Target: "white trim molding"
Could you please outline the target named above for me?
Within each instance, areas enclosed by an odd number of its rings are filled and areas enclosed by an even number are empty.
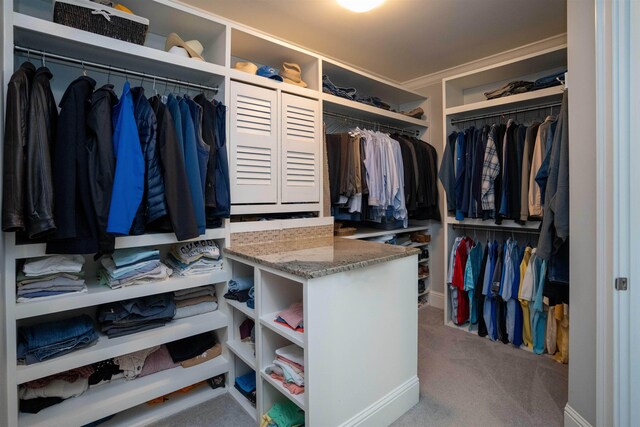
[[[574,409],[567,403],[564,410],[564,427],[592,427],[590,423],[585,419]]]
[[[567,34],[563,33],[558,35],[502,52],[456,66],[419,77],[403,82],[403,85],[406,89],[416,91],[434,84],[441,83],[444,78],[455,75],[461,74],[470,70],[477,70],[493,64],[537,52],[547,49],[567,44]]]
[[[444,309],[444,293],[442,292],[436,292],[432,290],[429,294],[429,306],[436,307],[434,308]]]

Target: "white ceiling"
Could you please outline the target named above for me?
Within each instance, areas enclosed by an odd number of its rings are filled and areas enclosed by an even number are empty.
[[[182,0],[187,3],[286,40],[322,54],[387,77],[398,82],[402,82],[566,32],[566,0],[388,0],[379,8],[364,14],[352,13],[338,6],[334,0]]]

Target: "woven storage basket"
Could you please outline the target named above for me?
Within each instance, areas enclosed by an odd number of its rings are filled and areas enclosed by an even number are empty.
[[[54,22],[67,26],[140,45],[144,44],[149,24],[148,19],[134,15],[87,0],[56,0],[54,4]]]

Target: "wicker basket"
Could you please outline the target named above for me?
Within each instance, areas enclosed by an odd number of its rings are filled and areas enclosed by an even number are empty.
[[[134,15],[87,0],[56,0],[54,4],[54,22],[67,26],[140,45],[144,44],[149,24],[148,19]]]

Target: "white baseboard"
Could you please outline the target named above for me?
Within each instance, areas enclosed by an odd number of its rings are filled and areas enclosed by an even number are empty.
[[[440,292],[431,291],[429,294],[429,305],[436,308],[443,309],[444,309],[444,293]]]
[[[382,398],[341,425],[341,427],[388,426],[418,403],[419,399],[419,380],[417,376],[407,381]]]
[[[564,427],[592,427],[590,423],[586,420],[574,409],[567,403],[564,410]]]

